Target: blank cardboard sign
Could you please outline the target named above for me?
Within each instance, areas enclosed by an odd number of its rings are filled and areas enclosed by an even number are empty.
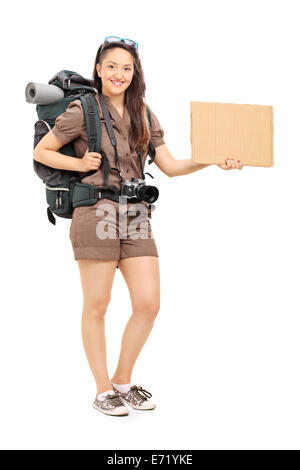
[[[241,161],[242,165],[269,167],[273,166],[273,106],[241,104],[199,102],[191,101],[191,130],[192,160],[202,163],[211,164],[219,164],[224,163],[226,158],[231,157]]]

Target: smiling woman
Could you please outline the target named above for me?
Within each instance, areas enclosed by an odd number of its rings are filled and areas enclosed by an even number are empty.
[[[152,328],[159,309],[160,295],[158,254],[150,224],[151,208],[144,227],[140,226],[139,238],[128,237],[119,239],[120,227],[116,227],[118,235],[116,239],[100,239],[96,236],[102,204],[107,202],[101,200],[93,206],[89,207],[82,206],[75,209],[71,227],[71,239],[80,271],[84,300],[84,306],[82,314],[82,337],[87,357],[96,382],[97,394],[93,406],[103,413],[113,415],[124,415],[129,414],[124,404],[139,410],[153,410],[156,405],[149,400],[151,393],[131,383],[131,375],[136,360]],[[142,177],[136,151],[140,147],[143,168],[144,167],[150,139],[155,149],[164,144],[163,131],[158,120],[149,105],[151,120],[150,129],[146,109],[144,76],[136,48],[122,44],[108,44],[98,50],[95,62],[92,85],[98,90],[96,97],[98,102],[102,132],[102,149],[106,154],[111,167],[115,167],[115,155],[108,134],[99,98],[103,97],[112,123],[122,172],[128,180]],[[109,303],[113,281],[117,264],[127,284],[130,293],[133,314],[129,319],[124,332],[119,360],[114,374],[110,380],[107,370],[104,325],[104,318]],[[102,186],[104,173],[101,166],[97,172],[82,179],[82,183]],[[77,117],[70,118],[70,125],[65,127],[71,128],[75,121],[81,121],[80,104],[75,101],[72,107]],[[110,171],[108,181],[119,189],[121,184],[118,173]],[[119,219],[120,203],[110,201],[114,206]],[[67,112],[60,122],[62,132],[66,123]],[[132,215],[128,215],[128,233],[132,223]],[[143,285],[139,282],[143,277]]]

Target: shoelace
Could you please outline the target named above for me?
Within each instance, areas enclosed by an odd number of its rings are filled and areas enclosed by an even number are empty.
[[[106,397],[110,402],[113,406],[124,406],[123,402],[122,401],[117,393],[113,394],[108,394]]]
[[[136,385],[132,386],[130,390],[134,396],[136,398],[140,401],[142,402],[152,397],[152,394],[144,389],[140,386],[134,386]]]

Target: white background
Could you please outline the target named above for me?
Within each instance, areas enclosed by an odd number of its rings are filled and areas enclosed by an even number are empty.
[[[7,2],[2,10],[1,99],[2,112],[1,257],[2,279],[0,340],[1,374],[0,405],[1,449],[299,449],[300,390],[299,371],[299,222],[299,25],[296,1],[148,1],[33,2]],[[43,184],[32,170],[33,125],[37,118],[35,106],[25,103],[24,89],[29,81],[46,82],[61,69],[73,70],[90,79],[97,48],[106,35],[117,35],[137,40],[147,85],[146,98],[164,128],[166,144],[176,159],[191,158],[190,101],[209,101],[272,105],[274,109],[274,167],[225,171],[213,166],[186,176],[168,178],[155,165],[147,166],[160,190],[160,197],[151,222],[158,249],[161,273],[161,309],[151,334],[137,362],[132,379],[152,393],[157,409],[152,412],[131,412],[127,418],[116,418],[103,415],[92,408],[95,386],[82,347],[80,325],[82,294],[79,273],[69,238],[70,220],[58,219],[55,227],[48,222]],[[117,270],[106,322],[109,372],[112,376],[117,362],[122,333],[131,312],[129,295],[122,274]]]

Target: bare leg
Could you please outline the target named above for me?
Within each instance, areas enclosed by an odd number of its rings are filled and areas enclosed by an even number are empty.
[[[133,312],[127,324],[123,335],[120,355],[116,371],[111,380],[113,383],[122,384],[130,383],[132,371],[137,358],[145,343],[152,329],[156,317],[160,307],[160,279],[158,257],[154,256],[144,256],[142,257],[134,257],[121,259],[118,264],[121,272],[127,284],[130,294]]]
[[[82,318],[82,339],[89,365],[95,379],[97,388],[97,394],[111,389],[111,384],[108,376],[106,358],[105,321],[105,315],[111,296],[111,290],[116,268],[118,261],[105,261],[99,260],[79,259],[78,262],[80,273],[84,299]]]

